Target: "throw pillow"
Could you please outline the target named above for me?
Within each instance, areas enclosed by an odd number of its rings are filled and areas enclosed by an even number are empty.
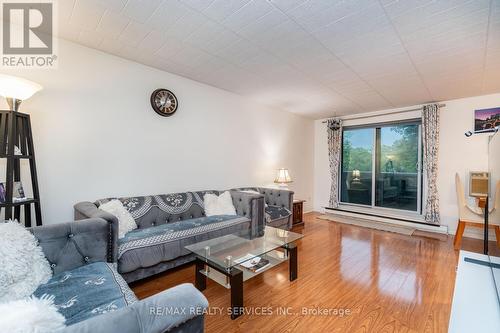
[[[48,297],[44,295],[39,299],[35,297],[31,297],[23,299],[0,304],[0,332],[21,333],[50,333],[65,327],[65,319],[63,315],[58,312],[54,302],[54,296]]]
[[[19,299],[30,296],[40,285],[48,282],[52,275],[52,271],[48,262],[34,235],[22,226],[16,221],[9,221],[4,223],[0,223],[0,303]]]
[[[219,196],[215,195],[217,194],[212,194],[208,193],[204,195],[204,204],[205,212],[206,216],[223,215],[237,215],[235,208],[233,204],[232,197],[229,191],[226,191]]]
[[[99,209],[103,210],[117,217],[119,225],[118,232],[119,238],[123,238],[127,232],[131,231],[137,228],[137,224],[129,212],[125,208],[120,200],[115,199],[100,205]]]

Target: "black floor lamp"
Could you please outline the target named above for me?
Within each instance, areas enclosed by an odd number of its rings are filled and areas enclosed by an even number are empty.
[[[28,99],[34,94],[42,89],[42,86],[30,81],[12,76],[6,75],[0,75],[0,95],[5,97],[11,110],[0,110],[0,158],[6,159],[6,176],[4,182],[0,186],[0,210],[5,209],[5,220],[14,218],[21,222],[21,208],[23,208],[24,225],[29,228],[32,224],[31,219],[31,205],[34,205],[35,213],[36,225],[42,225],[41,209],[39,192],[36,169],[35,156],[31,126],[29,115],[18,112],[19,107],[22,101]],[[25,158],[29,163],[32,186],[33,198],[27,198],[22,195],[14,195],[15,185],[20,184],[21,178],[21,174],[20,161]]]

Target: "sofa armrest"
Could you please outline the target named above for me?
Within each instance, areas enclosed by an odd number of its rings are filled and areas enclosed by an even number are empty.
[[[282,189],[270,188],[259,187],[257,190],[265,196],[265,200],[268,205],[284,207],[292,211],[293,205],[293,198],[294,192],[289,190]]]
[[[238,215],[245,216],[251,220],[252,235],[253,237],[262,235],[264,231],[265,223],[264,206],[265,208],[264,196],[262,195],[242,192],[239,190],[230,190],[234,206]]]
[[[273,206],[283,207],[288,209],[292,214],[288,219],[287,226],[288,224],[288,229],[291,229],[293,224],[293,198],[294,192],[289,190],[272,188],[259,187],[257,190],[265,196],[266,204]]]
[[[113,215],[98,208],[94,203],[90,202],[81,202],[74,205],[74,216],[75,220],[78,220],[90,218],[102,218],[110,222],[114,222],[118,223],[117,218]]]
[[[204,295],[200,292],[191,284],[185,283],[172,288],[116,311],[94,317],[67,327],[63,331],[64,333],[103,332],[137,333],[135,332],[148,333],[176,332],[178,327],[187,323],[190,321],[204,318],[204,314],[208,307],[208,302]],[[190,325],[190,332],[203,332],[203,319],[197,325]]]
[[[74,216],[76,221],[84,219],[93,218],[98,218],[103,219],[108,222],[112,238],[110,244],[110,257],[109,262],[117,262],[118,258],[118,231],[119,225],[117,217],[98,208],[94,203],[90,202],[81,202],[74,205]]]
[[[93,218],[76,222],[59,223],[33,227],[29,229],[37,239],[43,251],[53,270],[54,274],[70,270],[89,263],[106,261],[112,263],[115,257],[113,251],[115,247],[115,243],[110,225],[106,220],[99,218]]]

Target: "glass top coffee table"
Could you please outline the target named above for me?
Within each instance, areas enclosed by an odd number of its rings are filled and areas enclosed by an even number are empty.
[[[272,227],[266,226],[262,236],[251,237],[248,231],[227,235],[193,244],[185,247],[196,255],[196,278],[195,285],[200,290],[205,290],[207,277],[227,288],[231,288],[231,307],[230,312],[232,320],[243,314],[243,282],[289,259],[289,281],[297,280],[297,247],[294,242],[302,238],[302,234]]]

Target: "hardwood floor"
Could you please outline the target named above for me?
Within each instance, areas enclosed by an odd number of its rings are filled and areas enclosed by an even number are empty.
[[[207,288],[204,292],[214,313],[206,316],[206,332],[381,332],[446,332],[448,327],[458,254],[453,248],[452,237],[442,240],[423,237],[412,237],[317,219],[318,213],[305,214],[305,226],[294,229],[306,236],[297,243],[299,247],[299,278],[291,283],[288,279],[288,264],[279,265],[244,283],[244,301],[247,311],[254,312],[233,320],[225,312],[230,303],[230,291],[212,281],[207,280]],[[190,265],[134,284],[132,288],[139,298],[144,298],[181,283],[194,281],[194,266]],[[479,252],[482,244],[479,240],[464,239],[462,249]],[[328,314],[319,314],[318,309],[331,312]]]

